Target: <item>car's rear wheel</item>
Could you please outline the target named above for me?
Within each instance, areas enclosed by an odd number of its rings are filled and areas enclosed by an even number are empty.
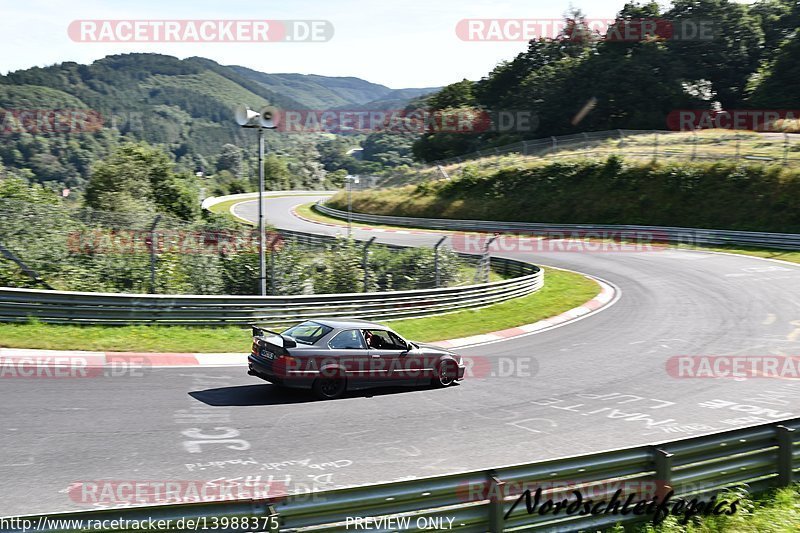
[[[457,369],[455,364],[451,361],[441,361],[436,368],[436,373],[432,381],[433,385],[439,387],[447,387],[455,383],[457,376]]]
[[[342,376],[338,374],[330,376],[326,376],[318,378],[314,381],[312,388],[316,397],[323,400],[327,400],[339,398],[345,393],[347,386],[346,379]]]

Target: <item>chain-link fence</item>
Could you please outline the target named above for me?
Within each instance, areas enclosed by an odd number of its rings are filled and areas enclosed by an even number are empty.
[[[686,132],[647,130],[611,130],[529,140],[502,146],[483,149],[475,152],[414,167],[399,169],[390,176],[364,178],[355,188],[362,189],[393,186],[456,177],[468,166],[479,169],[501,168],[536,160],[548,160],[567,157],[606,157],[612,155],[641,160],[664,161],[674,160],[695,161],[723,160],[743,163],[795,165],[800,164],[800,134],[778,133],[762,133],[732,130],[701,130]]]
[[[194,224],[153,213],[119,213],[72,207],[60,203],[34,204],[0,199],[0,286],[98,292],[178,294],[257,294],[259,270],[258,232],[216,215]],[[387,291],[455,286],[473,283],[480,261],[479,257],[462,257],[443,247],[435,249],[409,249],[361,243],[346,239],[324,239],[268,229],[266,237],[267,282],[270,294],[281,295]]]

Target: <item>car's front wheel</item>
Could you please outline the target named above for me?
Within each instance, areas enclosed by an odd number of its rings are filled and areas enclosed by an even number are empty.
[[[345,393],[347,386],[346,379],[342,376],[337,374],[337,375],[321,377],[315,380],[312,387],[314,393],[316,397],[323,400],[327,400],[339,398]]]
[[[433,377],[432,384],[438,387],[447,387],[455,383],[457,376],[457,366],[451,361],[441,361],[437,367],[435,376]]]

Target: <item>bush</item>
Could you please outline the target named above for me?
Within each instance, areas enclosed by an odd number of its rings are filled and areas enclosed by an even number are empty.
[[[630,163],[613,156],[605,160],[573,160],[505,167],[498,170],[480,170],[466,165],[461,173],[451,173],[452,179],[393,189],[353,193],[353,210],[360,212],[402,216],[556,223],[631,224],[780,232],[800,232],[800,171],[775,165],[716,163]],[[328,202],[333,207],[346,210],[346,198],[340,193]]]

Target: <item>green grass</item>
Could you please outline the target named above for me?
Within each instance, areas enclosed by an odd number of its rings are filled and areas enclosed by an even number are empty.
[[[796,484],[794,486],[766,493],[754,499],[749,498],[746,493],[724,495],[727,500],[742,498],[735,514],[729,515],[696,518],[683,525],[673,516],[666,519],[664,523],[655,527],[651,524],[638,526],[634,531],[644,533],[785,533],[800,531],[800,485]],[[605,531],[609,533],[622,533],[626,530],[619,526]]]
[[[157,352],[199,353],[206,352],[246,352],[249,348],[249,328],[235,327],[204,328],[196,327],[170,326],[89,326],[55,325],[39,323],[27,323],[25,324],[0,324],[0,346],[8,348],[24,348],[68,350]]]
[[[500,330],[530,323],[556,315],[583,304],[599,292],[597,284],[583,276],[570,272],[547,268],[545,278],[545,287],[531,295],[490,306],[483,309],[461,311],[456,313],[427,318],[395,321],[391,325],[396,331],[407,338],[423,342],[463,337]]]
[[[208,208],[209,211],[218,214],[227,215],[237,221],[250,225],[254,225],[254,223],[234,215],[231,210],[232,206],[241,203],[257,200],[257,198],[240,199],[230,199],[213,205]],[[264,197],[268,199],[289,197],[302,196],[300,195],[294,195],[285,194],[281,195],[271,195]]]
[[[592,141],[588,149],[581,139],[570,141],[561,141],[557,152],[526,156],[518,154],[491,156],[469,160],[461,164],[451,164],[442,166],[451,176],[464,164],[474,165],[480,168],[489,167],[515,166],[526,162],[547,161],[564,158],[583,158],[587,157],[601,159],[613,154],[632,159],[652,159],[654,153],[659,160],[668,160],[676,158],[680,160],[691,160],[694,153],[695,160],[714,159],[726,159],[735,160],[738,151],[740,161],[746,161],[746,156],[767,156],[778,162],[783,161],[785,154],[784,137],[778,136],[767,137],[755,132],[711,129],[698,131],[696,135],[690,132],[680,132],[652,134],[630,134],[625,136],[623,141],[619,138],[613,138],[601,141]],[[798,164],[797,152],[800,148],[797,142],[791,142],[787,163]],[[439,179],[438,170],[432,168],[423,173],[431,179]],[[398,181],[390,184],[394,186],[412,182]]]
[[[0,347],[69,350],[202,353],[217,352],[247,352],[250,340],[249,328],[233,327],[133,326],[106,327],[90,326],[52,325],[39,323],[0,324]],[[436,317],[396,321],[391,324],[398,332],[412,339],[425,342],[479,334],[529,323],[558,314],[584,303],[599,292],[597,284],[578,274],[547,268],[545,288],[531,295],[476,310],[469,310]]]

